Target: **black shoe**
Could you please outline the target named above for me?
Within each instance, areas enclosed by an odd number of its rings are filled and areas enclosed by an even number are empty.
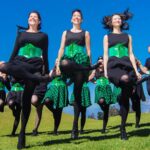
[[[58,131],[56,130],[54,130],[53,133],[53,135],[57,136],[58,135]]]
[[[21,149],[25,148],[25,133],[20,133],[19,136],[18,140],[17,149]]]
[[[84,130],[82,128],[80,131],[80,134],[84,134]]]
[[[78,131],[74,131],[74,129],[71,133],[71,139],[78,139],[78,133],[79,135]]]
[[[121,131],[121,140],[128,140],[126,130],[124,129],[122,130]]]
[[[12,132],[10,136],[13,137],[15,136],[15,132]]]
[[[140,126],[141,125],[137,124],[136,123],[135,128],[140,128]]]
[[[107,130],[103,129],[101,131],[102,134],[106,133],[106,131]]]
[[[37,136],[38,135],[38,131],[37,130],[33,130],[32,132],[32,136]]]

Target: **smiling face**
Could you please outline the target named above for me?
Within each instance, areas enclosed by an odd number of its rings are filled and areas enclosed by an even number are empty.
[[[29,15],[28,22],[29,26],[36,26],[38,30],[38,25],[40,24],[40,20],[37,13],[32,13]]]
[[[112,18],[112,26],[115,27],[120,27],[122,24],[122,20],[120,16],[118,15],[113,15]]]
[[[76,11],[75,11],[72,16],[71,22],[76,25],[77,25],[81,24],[82,20],[82,16],[80,12]]]

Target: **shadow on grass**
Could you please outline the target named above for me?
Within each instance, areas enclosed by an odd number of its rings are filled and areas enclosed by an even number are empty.
[[[105,135],[94,137],[96,136],[84,136],[77,138],[79,139],[74,140],[70,138],[63,139],[59,139],[48,141],[46,141],[42,143],[36,145],[32,145],[25,147],[28,148],[29,148],[37,146],[48,146],[62,144],[68,144],[73,143],[78,145],[79,144],[87,142],[87,140],[90,141],[96,141],[108,139],[119,138],[120,134],[116,134],[114,135]],[[85,139],[86,141],[83,140]]]
[[[117,126],[109,126],[106,128],[111,129],[117,129],[117,127],[120,131],[120,125],[115,125]],[[127,122],[126,127],[129,126],[131,126],[135,123],[128,123]]]
[[[128,137],[132,137],[136,136],[141,137],[146,137],[150,135],[150,129],[148,128],[146,129],[140,129],[129,132],[128,133]]]
[[[26,147],[29,148],[37,146],[49,146],[61,144],[71,144],[69,143],[79,144],[87,142],[87,140],[90,141],[95,141],[106,140],[115,139],[115,138],[119,140],[120,140],[120,131],[119,133],[111,135],[105,134],[98,136],[81,136],[81,134],[77,140],[70,139],[72,138],[58,139],[53,140],[49,141],[46,141],[42,143],[36,145],[32,145]],[[150,129],[137,129],[139,130],[132,131],[127,133],[129,138],[136,136],[142,137],[146,137],[150,135]],[[93,130],[89,130],[85,132],[91,133],[92,131]],[[94,130],[94,132],[95,132],[99,131],[98,132],[101,130]],[[86,141],[83,140],[85,139]]]

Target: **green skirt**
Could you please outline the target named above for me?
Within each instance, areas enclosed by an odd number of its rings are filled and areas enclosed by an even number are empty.
[[[82,86],[81,100],[81,106],[85,107],[89,107],[91,104],[90,93],[89,86],[88,88],[87,83],[84,83],[83,88]],[[69,104],[72,105],[74,104],[75,99],[74,92],[73,94],[72,92],[71,97]]]
[[[46,99],[47,99],[53,102],[53,107],[54,109],[66,107],[68,104],[68,92],[66,84],[64,81],[56,79],[54,79],[51,83],[41,103],[44,103]]]
[[[108,79],[104,77],[100,77],[96,82],[97,86],[96,84],[95,91],[95,103],[99,103],[99,100],[102,98],[105,100],[106,104],[111,104],[112,94],[112,90]]]
[[[96,81],[97,84],[95,88],[95,103],[99,103],[99,100],[102,98],[105,100],[106,104],[115,104],[117,102],[118,98],[117,99],[118,95],[120,95],[121,91],[121,89],[116,87],[114,84],[113,91],[112,90],[110,83],[108,79],[104,77],[102,77],[100,78]]]

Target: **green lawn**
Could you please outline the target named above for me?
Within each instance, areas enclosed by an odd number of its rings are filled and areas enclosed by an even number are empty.
[[[72,126],[73,116],[68,115],[63,113],[62,120],[59,130],[60,131],[58,136],[52,135],[53,125],[53,118],[51,113],[45,108],[44,109],[42,121],[39,130],[40,134],[34,138],[31,134],[34,124],[35,112],[33,107],[27,129],[26,144],[27,148],[25,149],[34,150],[32,149],[39,150],[74,150],[78,149],[87,150],[125,150],[150,150],[150,113],[143,113],[141,117],[141,127],[138,129],[135,128],[135,114],[133,113],[129,115],[127,122],[128,122],[127,126],[127,130],[129,139],[128,141],[124,141],[120,140],[120,134],[119,130],[120,118],[119,116],[115,117],[110,117],[107,129],[108,129],[106,134],[101,134],[100,130],[102,127],[102,121],[100,120],[87,119],[85,127],[85,134],[82,134],[78,140],[70,140],[70,134]],[[0,114],[0,150],[12,150],[16,149],[17,141],[18,137],[10,137],[9,135],[12,129],[13,117],[10,110],[5,106],[5,112]],[[17,133],[20,132],[18,128]]]

